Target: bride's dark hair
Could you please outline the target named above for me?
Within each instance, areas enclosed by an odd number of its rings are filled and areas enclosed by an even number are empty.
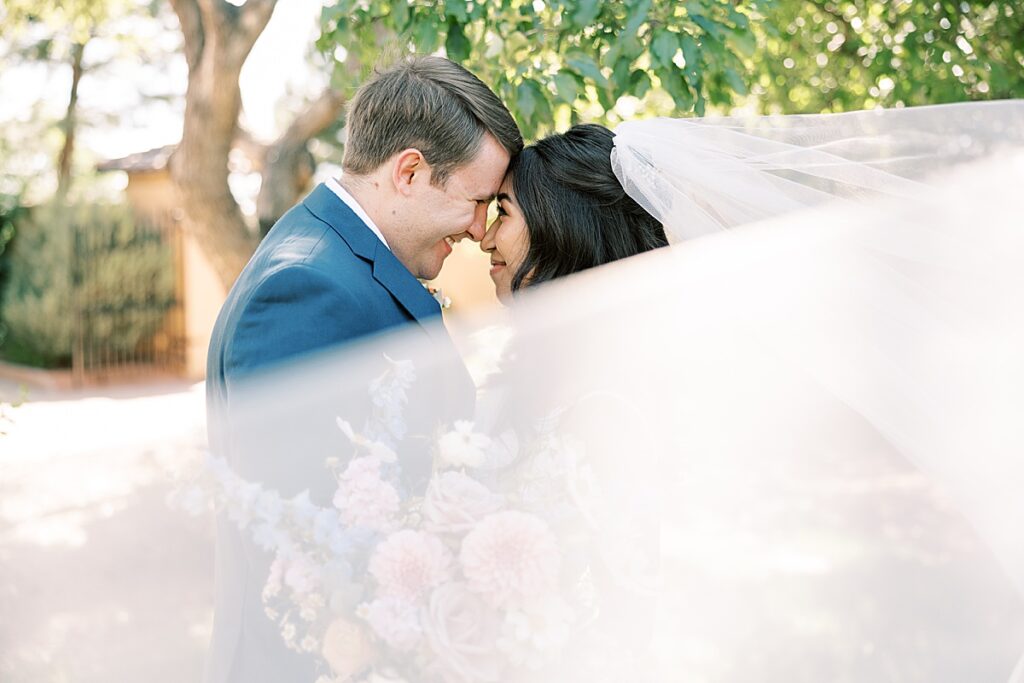
[[[527,224],[530,245],[526,256],[513,278],[513,291],[663,246],[668,244],[662,225],[626,194],[612,170],[611,157],[614,134],[609,130],[597,124],[579,124],[564,133],[549,136],[527,147],[512,160],[509,169],[513,192]]]

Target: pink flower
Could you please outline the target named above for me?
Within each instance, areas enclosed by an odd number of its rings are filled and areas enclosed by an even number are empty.
[[[425,529],[437,533],[463,533],[472,528],[475,523],[487,515],[499,510],[503,503],[501,497],[493,493],[489,489],[470,477],[460,472],[450,471],[443,473],[431,480],[426,493],[422,508]]]
[[[495,646],[500,626],[497,613],[478,596],[471,592],[462,583],[447,583],[437,588],[431,593],[427,608],[423,610],[422,625],[429,647],[436,657],[431,667],[447,683],[464,683],[468,681],[493,682],[500,680],[502,657]]]
[[[339,484],[333,500],[334,505],[340,510],[342,521],[347,525],[364,527],[377,531],[386,531],[392,528],[394,515],[400,510],[400,499],[397,489],[380,477],[380,459],[373,457],[360,457],[351,460],[339,479]]]
[[[438,538],[426,532],[404,529],[392,534],[376,547],[369,563],[369,571],[378,583],[380,595],[401,598],[413,602],[428,590],[451,577],[452,555]]]
[[[422,637],[422,629],[420,625],[418,607],[402,599],[391,597],[384,597],[377,599],[361,608],[361,614],[367,621],[373,630],[388,646],[401,651],[410,651],[416,648]]]
[[[555,588],[560,567],[560,556],[555,537],[544,521],[535,516],[517,511],[504,511],[487,516],[467,534],[462,543],[460,557],[461,566],[470,589],[483,595],[490,604],[497,607],[516,605],[549,592]]]

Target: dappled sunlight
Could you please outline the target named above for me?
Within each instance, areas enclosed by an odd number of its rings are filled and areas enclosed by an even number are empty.
[[[7,436],[0,439],[0,613],[4,614],[0,635],[5,656],[0,660],[0,681],[111,681],[111,662],[117,662],[117,680],[178,681],[199,679],[212,625],[212,525],[209,517],[191,518],[168,507],[166,500],[175,485],[172,475],[202,452],[205,444],[203,386],[199,385],[146,396],[100,397],[31,402],[11,410]]]
[[[89,522],[111,517],[129,506],[137,489],[158,483],[177,458],[186,459],[203,445],[203,404],[201,386],[173,394],[124,399],[102,398],[28,403],[18,408],[3,443],[2,465],[4,476],[0,484],[0,540],[79,546],[88,541],[83,530]]]

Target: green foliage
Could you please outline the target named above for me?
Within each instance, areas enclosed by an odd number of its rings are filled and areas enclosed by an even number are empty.
[[[703,113],[708,105],[727,106],[747,91],[746,62],[756,44],[751,23],[766,0],[635,0],[621,4],[591,0],[433,0],[411,3],[388,0],[340,0],[322,10],[320,49],[334,53],[339,46],[368,66],[380,61],[382,34],[391,37],[399,53],[432,53],[442,48],[449,58],[460,62],[493,87],[510,108],[528,138],[583,118],[611,123],[641,111],[666,114]]]
[[[763,111],[803,113],[856,110],[875,106],[922,105],[967,100],[1024,97],[1024,0],[778,0],[766,13],[766,21],[759,28],[758,81],[754,91]]]
[[[156,232],[141,227],[124,208],[100,205],[71,207],[52,204],[37,208],[16,226],[16,235],[11,247],[9,281],[0,304],[0,315],[8,332],[1,351],[7,359],[43,366],[69,365],[76,339],[106,353],[129,353],[160,329],[174,300],[175,276],[171,249]]]
[[[113,16],[124,13],[133,7],[131,0],[7,0],[3,36],[7,37],[22,30],[29,24],[45,24],[67,36],[74,42],[85,43],[97,32],[97,28]]]
[[[3,288],[7,274],[9,258],[8,247],[14,235],[16,225],[22,218],[25,213],[25,208],[21,205],[19,197],[0,194],[0,297],[2,297]]]

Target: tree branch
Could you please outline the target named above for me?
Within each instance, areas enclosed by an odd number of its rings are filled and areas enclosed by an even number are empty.
[[[265,28],[271,17],[276,6],[278,0],[249,0],[240,8],[241,12],[238,19],[238,27],[246,37],[250,45],[254,44],[256,40]]]
[[[216,27],[217,33],[226,56],[234,63],[240,65],[244,62],[256,41],[266,27],[277,4],[277,0],[248,0],[244,5],[236,6],[224,0],[199,0],[205,14],[209,14]]]
[[[336,120],[341,113],[347,100],[346,96],[333,88],[327,87],[323,93],[302,112],[296,116],[285,132],[271,146],[281,146],[299,144],[304,144]]]
[[[186,59],[190,72],[197,68],[202,56],[205,42],[205,33],[201,13],[196,0],[170,0],[172,6],[178,17],[184,39],[184,50]]]

